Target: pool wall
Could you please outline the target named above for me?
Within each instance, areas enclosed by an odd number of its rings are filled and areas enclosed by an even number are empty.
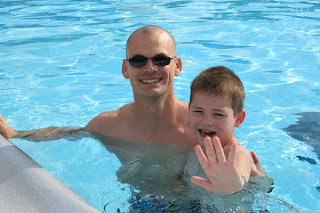
[[[8,213],[15,212],[28,212],[32,213],[43,212],[71,212],[84,213],[99,212],[87,203],[49,173],[22,151],[0,134],[0,211]]]

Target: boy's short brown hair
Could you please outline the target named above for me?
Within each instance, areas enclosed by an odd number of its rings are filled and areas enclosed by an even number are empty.
[[[225,96],[229,97],[235,116],[242,111],[244,106],[245,94],[244,88],[242,83],[238,76],[234,72],[228,68],[223,66],[214,66],[216,67],[211,67],[203,71],[193,80],[191,85],[190,102],[191,104],[194,94],[198,92],[202,93],[206,93],[210,95],[220,96]]]

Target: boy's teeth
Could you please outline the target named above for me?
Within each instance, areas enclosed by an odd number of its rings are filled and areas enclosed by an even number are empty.
[[[204,130],[200,129],[200,131],[204,134],[209,136],[210,135],[215,134],[215,132],[211,131]]]

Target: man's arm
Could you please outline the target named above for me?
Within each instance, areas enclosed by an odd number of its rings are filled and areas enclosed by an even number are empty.
[[[5,120],[1,114],[0,115],[0,134],[4,136],[6,138],[23,138],[27,140],[40,142],[38,141],[46,141],[55,140],[63,138],[66,138],[70,140],[77,140],[84,137],[91,137],[90,133],[87,132],[85,128],[80,128],[58,127],[52,127],[41,129],[25,131],[17,131],[11,128],[10,126]],[[77,135],[77,137],[73,136]]]

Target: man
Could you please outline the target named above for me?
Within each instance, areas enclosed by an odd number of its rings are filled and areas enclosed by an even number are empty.
[[[176,56],[176,46],[175,41],[171,34],[165,30],[156,26],[145,26],[135,31],[128,39],[126,49],[126,57],[128,58],[123,60],[122,69],[122,73],[125,78],[129,79],[133,89],[134,101],[114,111],[102,113],[89,122],[86,128],[89,132],[120,138],[136,142],[141,141],[146,141],[154,143],[159,143],[168,142],[186,146],[192,146],[196,142],[190,132],[187,118],[188,108],[187,103],[180,101],[175,97],[173,88],[174,76],[178,76],[181,73],[182,67],[181,57]],[[155,63],[162,60],[168,64],[163,66]],[[140,66],[133,66],[140,61],[142,61]]]

